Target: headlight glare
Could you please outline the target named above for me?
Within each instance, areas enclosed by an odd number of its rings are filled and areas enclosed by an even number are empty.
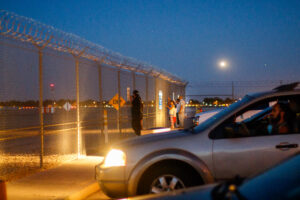
[[[112,149],[112,151],[111,149],[105,158],[105,160],[103,166],[106,167],[123,166],[125,166],[126,162],[126,156],[124,152],[120,150],[114,149]]]

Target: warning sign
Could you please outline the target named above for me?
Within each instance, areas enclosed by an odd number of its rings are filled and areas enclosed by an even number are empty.
[[[119,95],[117,93],[109,102],[109,104],[113,106],[116,110],[119,110],[119,106],[118,99]],[[126,103],[124,99],[121,97],[120,98],[120,107],[121,107]]]
[[[63,106],[63,107],[66,111],[70,111],[71,108],[71,104],[68,102],[66,102]]]

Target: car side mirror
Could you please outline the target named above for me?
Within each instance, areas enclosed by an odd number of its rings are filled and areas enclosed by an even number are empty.
[[[195,123],[194,125],[196,111],[195,110],[191,110],[191,111],[185,113],[184,124],[184,129],[190,129],[194,127],[195,127]]]
[[[185,118],[184,125],[184,129],[190,129],[195,127],[196,126],[195,123],[195,117],[187,117],[189,118]]]

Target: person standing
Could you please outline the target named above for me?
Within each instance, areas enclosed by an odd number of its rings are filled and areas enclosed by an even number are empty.
[[[132,127],[135,132],[136,135],[140,136],[141,134],[142,125],[143,113],[143,107],[142,103],[141,98],[138,91],[134,89],[131,101],[132,105],[131,111],[132,119]]]
[[[176,118],[176,112],[177,112],[174,101],[171,101],[170,104],[169,114],[171,126],[172,130],[173,129],[175,128]]]
[[[167,107],[166,105],[167,109],[167,113],[169,121],[171,120],[170,116],[169,112],[170,114],[171,105],[171,101],[172,101],[170,97],[168,97],[167,100]]]
[[[185,101],[184,101],[182,96],[179,97],[179,102],[177,110],[179,121],[179,126],[182,128],[184,128],[184,124],[185,110]]]
[[[177,109],[176,114],[176,125],[175,123],[176,127],[179,127],[180,123],[179,118],[179,114],[178,116],[180,109],[180,99],[177,99],[176,102],[176,111]]]

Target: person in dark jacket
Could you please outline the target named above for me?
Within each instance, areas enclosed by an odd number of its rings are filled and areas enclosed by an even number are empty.
[[[140,136],[141,134],[142,125],[143,113],[143,107],[142,103],[141,98],[138,91],[134,89],[131,101],[132,105],[131,111],[132,121],[132,127],[135,132],[136,135]]]

